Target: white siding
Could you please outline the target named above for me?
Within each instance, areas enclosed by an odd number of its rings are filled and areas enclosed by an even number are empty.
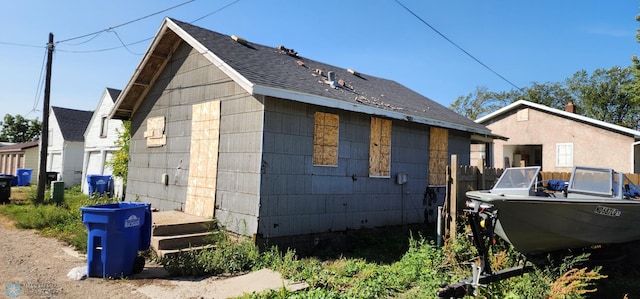
[[[85,133],[84,155],[81,180],[83,192],[88,192],[88,188],[86,180],[86,176],[90,174],[107,175],[111,175],[112,170],[104,165],[106,161],[111,161],[113,152],[120,148],[114,143],[117,141],[119,133],[123,130],[123,123],[121,120],[107,119],[107,136],[101,136],[102,123],[103,117],[108,116],[114,105],[115,99],[112,99],[106,88],[94,113]]]

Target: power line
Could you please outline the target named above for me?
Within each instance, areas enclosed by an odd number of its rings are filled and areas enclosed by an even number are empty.
[[[19,46],[24,47],[41,48],[46,48],[46,46],[41,46],[25,44],[16,43],[4,42],[0,42],[0,44],[6,45]]]
[[[131,43],[125,44],[120,38],[118,34],[113,31],[116,35],[120,41],[122,45],[120,46],[113,47],[101,49],[79,51],[69,50],[55,49],[59,52],[72,53],[80,54],[78,53],[90,53],[103,52],[118,49],[124,47],[131,53],[135,55],[142,55],[133,52],[126,47],[148,41],[154,38],[151,37]],[[216,10],[206,14],[203,16],[191,21],[191,23],[194,23],[212,15],[221,11],[239,2],[241,0],[236,0]],[[106,29],[99,32],[100,33],[109,31],[112,29]],[[91,35],[91,34],[81,36],[84,37]],[[115,28],[120,26],[112,27],[110,28]],[[97,34],[97,32],[92,34]],[[190,1],[196,1],[192,0]]]
[[[125,44],[118,46],[107,48],[92,50],[85,50],[81,51],[67,50],[56,49],[57,52],[72,53],[78,54],[85,53],[90,53],[103,52],[118,49],[129,46],[137,44],[153,39],[153,37],[149,37],[151,38],[148,38],[131,43]],[[131,53],[136,55],[140,55],[141,54]],[[122,40],[120,40],[121,42],[122,44]]]
[[[491,68],[474,56],[465,50],[460,46],[446,36],[415,13],[404,5],[398,0],[394,0],[397,3],[427,26],[439,35],[461,51],[481,65],[515,88],[521,91],[521,88],[516,85],[496,71]]]
[[[144,55],[141,53],[136,53],[129,49],[125,43],[123,41],[115,30],[110,30],[109,32],[115,33],[114,34],[120,42],[125,49],[130,53],[134,55]]]
[[[187,4],[192,2],[196,0],[189,0],[187,1],[179,4],[163,10],[144,16],[124,23],[111,27],[102,30],[87,34],[71,38],[55,42],[58,43],[62,43],[73,40],[78,39],[97,34],[104,32],[133,23],[147,18],[173,9]]]
[[[37,111],[38,103],[39,105],[39,100],[40,92],[41,92],[44,85],[44,74],[48,49],[45,49],[40,72],[39,79],[37,86],[36,93],[34,99],[34,104],[32,110],[31,110],[26,114],[28,115],[33,112]]]
[[[214,11],[203,16],[192,21],[191,23],[194,23],[209,16],[214,14],[227,8],[235,4],[241,0],[236,0]]]

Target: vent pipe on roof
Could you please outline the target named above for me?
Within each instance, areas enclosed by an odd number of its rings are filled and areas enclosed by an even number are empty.
[[[332,71],[328,71],[327,74],[327,80],[330,81],[335,81],[335,73]]]
[[[235,41],[243,45],[247,45],[248,44],[247,40],[244,39],[235,35],[231,35],[231,38]]]

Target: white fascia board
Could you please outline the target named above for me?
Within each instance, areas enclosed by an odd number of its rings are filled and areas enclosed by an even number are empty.
[[[226,63],[216,55],[176,24],[170,20],[167,21],[167,26],[186,42],[202,55],[239,85],[246,91],[251,94],[254,84],[247,79]]]
[[[310,104],[333,108],[372,115],[384,116],[389,118],[407,121],[417,123],[469,132],[486,135],[490,135],[490,130],[482,130],[457,124],[420,117],[411,116],[401,113],[372,107],[354,103],[349,103],[342,101],[310,94],[258,85],[253,85],[253,91],[254,95],[258,94]]]
[[[617,125],[598,120],[581,115],[557,109],[524,100],[519,100],[494,112],[476,120],[475,122],[481,124],[485,121],[509,111],[521,105],[531,107],[551,113],[560,115],[564,117],[577,120],[606,128],[633,136],[636,140],[640,138],[640,131],[635,130]]]

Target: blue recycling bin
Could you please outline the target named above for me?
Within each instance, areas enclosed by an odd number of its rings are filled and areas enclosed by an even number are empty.
[[[87,175],[88,191],[88,195],[92,195],[93,193],[97,193],[101,195],[106,193],[109,189],[111,179],[111,175],[102,176],[104,175],[99,175],[90,174]]]
[[[18,186],[27,186],[30,184],[32,175],[32,169],[22,168],[18,168],[16,173]]]
[[[138,251],[146,250],[150,247],[152,215],[150,203],[124,202],[81,207],[83,222],[88,231],[87,262],[88,276],[92,277],[115,278],[128,276],[135,272],[141,271],[144,266],[144,259],[138,258]],[[142,259],[142,266],[138,265]]]

